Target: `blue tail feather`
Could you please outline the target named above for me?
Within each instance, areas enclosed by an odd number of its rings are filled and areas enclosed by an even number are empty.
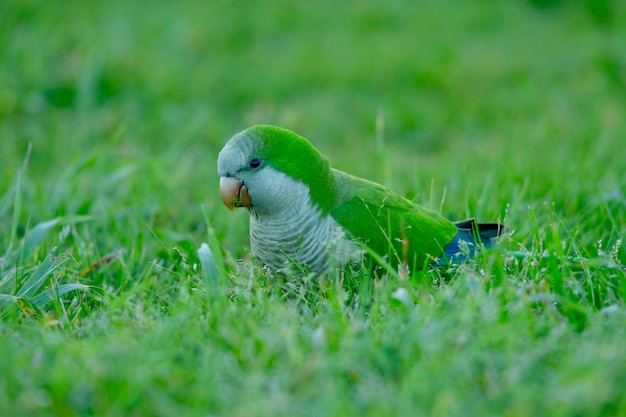
[[[462,263],[474,257],[477,251],[482,247],[488,248],[494,245],[497,237],[503,233],[505,227],[498,223],[476,223],[473,218],[455,223],[459,230],[453,239],[444,249],[444,253],[438,260],[433,263],[434,266],[441,266]]]

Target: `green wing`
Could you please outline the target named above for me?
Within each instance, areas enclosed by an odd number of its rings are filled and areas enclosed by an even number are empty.
[[[330,212],[334,219],[340,224],[356,239],[364,243],[372,250],[382,256],[388,255],[388,260],[393,266],[403,262],[415,269],[421,268],[430,261],[429,255],[436,258],[442,255],[445,247],[452,241],[458,230],[454,224],[434,211],[415,204],[379,184],[362,179],[334,169],[338,193],[336,204],[332,207]]]

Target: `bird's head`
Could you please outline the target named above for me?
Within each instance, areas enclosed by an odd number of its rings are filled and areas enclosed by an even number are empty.
[[[308,198],[323,212],[328,210],[334,185],[333,177],[328,160],[304,138],[286,129],[267,125],[255,125],[237,134],[229,140],[219,154],[217,163],[220,180],[220,192],[222,200],[229,209],[233,210],[237,207],[247,207],[258,214],[272,214],[293,203],[295,199]]]

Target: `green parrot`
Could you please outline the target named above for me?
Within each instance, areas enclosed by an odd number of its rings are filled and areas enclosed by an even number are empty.
[[[217,163],[221,197],[227,208],[246,207],[250,214],[250,239],[252,255],[272,272],[279,272],[295,266],[314,272],[325,272],[330,268],[361,260],[374,254],[374,258],[395,267],[403,266],[417,270],[429,265],[439,265],[462,261],[472,256],[480,245],[490,246],[503,229],[499,223],[477,224],[472,219],[454,223],[431,210],[416,204],[381,185],[332,168],[328,159],[307,140],[293,132],[279,127],[267,125],[255,125],[237,134],[229,140],[219,154]]]

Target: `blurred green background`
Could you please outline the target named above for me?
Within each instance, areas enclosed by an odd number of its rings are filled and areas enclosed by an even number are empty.
[[[487,258],[487,273],[462,269],[448,287],[389,281],[372,307],[345,308],[345,300],[322,293],[319,304],[280,293],[271,283],[254,281],[251,264],[235,262],[248,254],[247,213],[229,213],[219,200],[216,155],[231,135],[255,123],[279,124],[309,138],[338,168],[378,182],[455,220],[475,215],[481,221],[503,220],[513,232],[504,247],[626,261],[622,240],[626,231],[626,4],[623,0],[311,1],[1,1],[0,10],[0,293],[20,287],[55,245],[66,261],[45,286],[75,282],[94,286],[91,291],[72,293],[39,311],[33,305],[3,311],[0,404],[10,413],[81,415],[206,415],[206,410],[237,411],[239,415],[319,415],[334,409],[335,415],[408,413],[420,406],[436,415],[618,415],[623,408],[624,272],[575,273],[552,263],[551,269],[528,264],[518,272],[505,272],[501,254]],[[216,311],[204,292],[196,251],[212,224],[226,260],[230,295]],[[24,255],[36,224],[59,218]],[[401,284],[416,303],[405,308],[392,291]]]

